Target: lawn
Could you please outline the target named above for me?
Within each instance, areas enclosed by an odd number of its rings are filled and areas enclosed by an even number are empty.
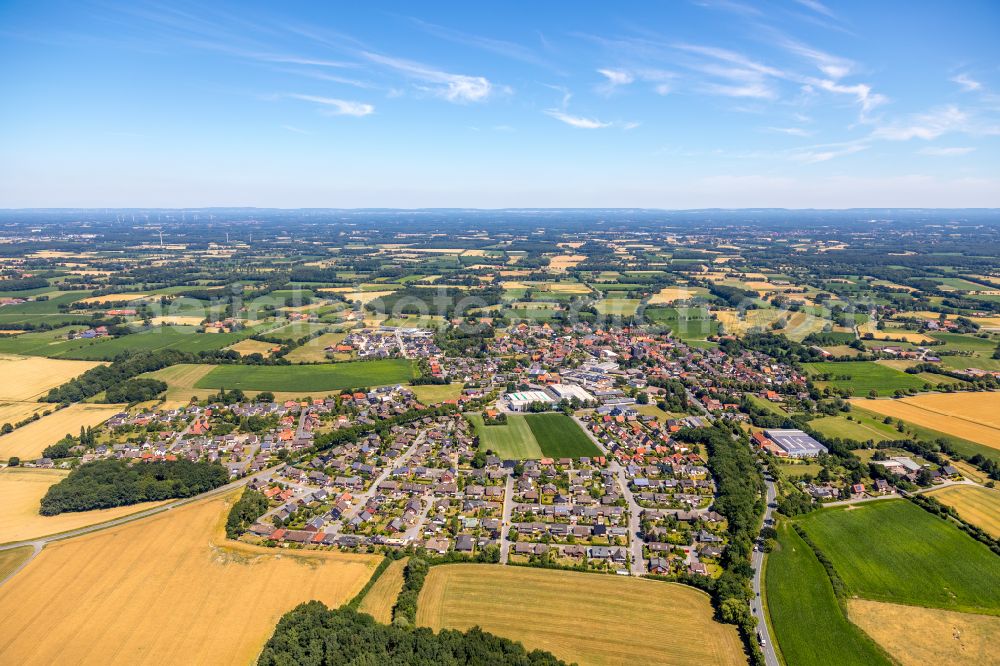
[[[876,419],[863,416],[855,412],[849,421],[845,415],[821,417],[809,422],[810,427],[829,437],[853,440],[863,442],[870,440],[877,442],[897,439],[903,436],[891,425],[887,425]]]
[[[830,375],[830,380],[814,380],[821,389],[827,385],[842,390],[850,390],[855,396],[866,396],[874,389],[880,396],[891,396],[898,389],[922,389],[925,382],[917,377],[877,363],[861,361],[850,361],[848,362],[828,362],[808,363],[802,364],[810,375]]]
[[[626,577],[576,572],[474,564],[457,564],[432,567],[418,601],[417,624],[437,630],[447,628],[464,630],[476,625],[491,633],[522,642],[528,649],[546,649],[562,660],[584,664],[746,664],[746,660],[734,626],[715,623],[708,595],[688,586]]]
[[[767,556],[765,583],[767,606],[776,643],[787,664],[798,666],[830,664],[830,655],[837,654],[837,663],[845,666],[889,663],[872,641],[846,618],[839,605],[827,574],[814,553],[797,534],[788,521],[782,521],[778,528],[778,548]]]
[[[467,416],[474,426],[480,439],[480,449],[491,450],[502,459],[538,459],[543,457],[540,447],[527,423],[523,414],[507,414],[507,424],[501,425],[484,425],[481,414],[471,414]]]
[[[419,401],[425,404],[433,404],[440,403],[446,400],[456,400],[461,394],[463,387],[463,383],[451,383],[453,384],[434,385],[434,384],[411,386],[409,388],[415,395]]]
[[[906,500],[890,500],[815,511],[798,521],[831,561],[852,595],[872,600],[940,608],[959,611],[1000,615],[1000,559],[984,545],[974,540],[953,525],[928,513]]]
[[[525,419],[544,457],[560,458],[564,457],[577,458],[584,456],[599,456],[603,454],[588,436],[572,418],[562,413],[526,414]]]
[[[252,391],[283,391],[307,393],[376,386],[408,382],[414,375],[414,367],[411,361],[403,359],[387,359],[372,361],[362,361],[317,365],[283,366],[243,366],[231,365],[219,366],[197,381],[196,388],[211,388],[240,389]]]

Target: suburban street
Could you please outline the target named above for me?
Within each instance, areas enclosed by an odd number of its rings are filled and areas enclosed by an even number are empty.
[[[505,484],[503,506],[500,527],[500,564],[507,564],[511,542],[509,538],[510,523],[513,506],[514,479],[513,474],[508,474]]]
[[[751,600],[751,608],[753,613],[758,620],[757,633],[763,637],[765,643],[761,648],[765,657],[765,663],[769,666],[779,666],[779,663],[772,638],[770,634],[763,606],[763,593],[761,588],[762,578],[766,555],[763,551],[754,551],[751,555],[751,563],[754,569],[754,575],[752,581],[753,596]],[[766,507],[764,515],[765,524],[773,518],[773,505],[776,499],[776,492],[774,482],[766,477]]]

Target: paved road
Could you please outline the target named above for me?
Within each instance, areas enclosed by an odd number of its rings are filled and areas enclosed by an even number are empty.
[[[761,581],[765,564],[766,553],[754,551],[751,558],[751,563],[754,569],[754,575],[752,581],[753,597],[751,601],[751,610],[758,620],[757,633],[765,639],[762,648],[767,666],[779,666],[780,662],[775,651],[774,642],[769,632],[766,617],[764,613]],[[773,517],[772,505],[776,498],[775,484],[770,480],[766,480],[766,507],[764,517],[765,523]]]
[[[387,479],[394,469],[405,463],[422,444],[426,436],[426,431],[421,431],[410,446],[397,458],[389,463],[371,484],[367,490],[354,497],[356,501],[343,515],[340,520],[334,523],[328,531],[339,535],[342,526],[346,524],[366,506],[368,501],[378,492],[378,486]]]
[[[505,483],[504,498],[500,529],[501,534],[500,541],[500,564],[507,564],[511,542],[509,538],[510,523],[513,506],[514,477],[512,473],[509,473]]]
[[[618,461],[612,458],[605,445],[593,434],[584,421],[575,415],[573,418],[588,436],[609,460],[608,469],[614,472],[621,491],[627,502],[629,514],[629,523],[628,528],[629,534],[630,574],[640,576],[647,574],[647,564],[643,556],[643,541],[640,537],[642,508],[636,502],[628,484],[624,469]]]

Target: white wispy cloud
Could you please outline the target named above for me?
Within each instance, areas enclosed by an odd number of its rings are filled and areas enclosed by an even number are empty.
[[[434,84],[434,86],[426,88],[436,95],[452,102],[460,103],[484,101],[495,91],[495,86],[485,77],[451,73],[440,70],[412,61],[363,50],[360,55],[370,61],[426,83]]]
[[[809,85],[814,85],[825,91],[830,92],[854,96],[862,111],[862,118],[873,109],[885,103],[889,99],[878,93],[873,92],[872,88],[868,84],[860,83],[852,85],[847,85],[828,80],[810,80]]]
[[[594,118],[590,118],[572,115],[558,109],[547,109],[543,112],[547,115],[573,127],[584,129],[597,129],[611,127],[614,123],[601,121]]]
[[[793,161],[809,164],[824,162],[837,158],[857,153],[866,150],[870,147],[867,143],[859,141],[857,142],[848,142],[836,144],[830,144],[822,146],[814,146],[798,149],[788,154]]]
[[[926,113],[915,115],[905,121],[885,125],[875,128],[872,137],[895,141],[905,141],[913,139],[933,140],[949,132],[967,130],[968,115],[957,107],[953,105],[949,105]]]
[[[361,117],[369,115],[375,112],[375,107],[371,104],[359,102],[319,96],[300,94],[290,94],[286,96],[291,98],[315,103],[320,105],[323,109],[323,113],[330,115],[343,115],[357,117]]]
[[[980,82],[973,79],[964,73],[963,73],[949,79],[960,86],[964,92],[973,92],[981,90],[983,86]]]
[[[974,147],[927,147],[918,151],[919,154],[931,156],[944,157],[953,157],[966,155],[976,150]]]
[[[509,41],[463,32],[421,20],[417,18],[409,19],[417,26],[429,34],[445,40],[491,52],[505,57],[541,67],[551,68],[550,64],[531,49],[523,45]]]
[[[619,86],[631,84],[635,81],[635,76],[626,70],[606,69],[597,69],[598,73],[602,74],[607,79],[607,83],[612,86]]]
[[[812,132],[803,128],[795,127],[766,127],[768,131],[780,133],[798,137],[807,137],[812,135]]]
[[[784,38],[779,42],[782,47],[791,52],[814,63],[816,67],[831,79],[840,79],[850,74],[856,66],[854,62],[846,58],[833,55],[789,38]]]
[[[828,17],[831,18],[837,18],[833,11],[817,0],[795,0],[799,4],[813,11]]]

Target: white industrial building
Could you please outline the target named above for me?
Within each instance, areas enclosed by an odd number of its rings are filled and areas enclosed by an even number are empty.
[[[506,400],[511,411],[524,411],[533,403],[543,403],[550,405],[556,402],[547,392],[537,390],[514,392],[505,394],[504,399]]]
[[[586,390],[580,386],[569,384],[554,384],[547,387],[547,392],[551,394],[557,401],[576,399],[583,403],[587,403],[597,400],[594,396]]]

